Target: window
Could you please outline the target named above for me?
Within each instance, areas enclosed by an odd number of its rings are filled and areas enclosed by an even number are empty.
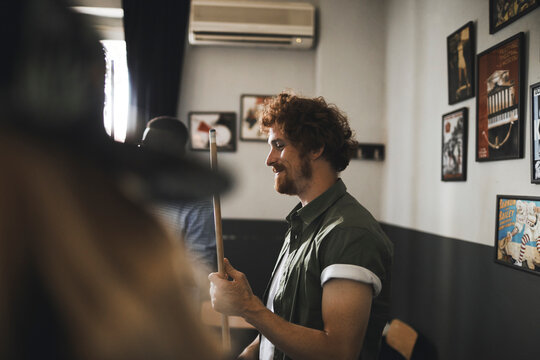
[[[103,40],[102,43],[105,49],[106,67],[105,92],[104,121],[104,125],[107,132],[113,139],[119,142],[125,142],[127,129],[129,102],[129,79],[128,75],[125,40]]]

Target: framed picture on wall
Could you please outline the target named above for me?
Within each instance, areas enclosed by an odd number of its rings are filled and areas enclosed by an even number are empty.
[[[209,130],[213,128],[216,129],[216,143],[218,151],[236,151],[236,113],[230,112],[190,112],[188,115],[188,124],[190,139],[190,146],[192,150],[196,150],[209,151]]]
[[[241,98],[240,123],[240,139],[244,141],[253,141],[266,142],[267,138],[266,134],[262,133],[260,127],[260,119],[261,111],[264,105],[265,100],[272,96],[267,95],[242,95]]]
[[[490,34],[493,34],[508,25],[540,6],[540,0],[489,0],[489,16]]]
[[[448,94],[449,104],[454,104],[461,101],[474,97],[474,72],[475,46],[474,23],[471,21],[466,24],[447,37]]]
[[[441,181],[466,181],[467,159],[467,141],[468,119],[468,108],[462,108],[442,116],[442,139],[441,162]]]
[[[536,243],[540,233],[536,230],[540,229],[540,197],[497,195],[496,229],[495,230],[495,262],[540,275],[540,246]]]
[[[524,88],[524,33],[521,32],[477,55],[477,81],[476,112],[477,116],[476,123],[476,161],[487,161],[523,158],[524,108],[525,93]]]
[[[540,184],[540,81],[538,83],[531,85],[530,89],[531,99],[531,182],[536,184]]]

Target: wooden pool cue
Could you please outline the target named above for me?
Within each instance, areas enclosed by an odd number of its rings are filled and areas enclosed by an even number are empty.
[[[224,267],[224,251],[222,233],[221,211],[219,194],[215,193],[213,196],[214,218],[216,241],[218,272],[223,276],[227,276]],[[211,170],[217,171],[217,156],[216,133],[216,129],[209,129]],[[221,314],[222,338],[223,347],[226,351],[230,351],[230,332],[228,318],[226,314]]]

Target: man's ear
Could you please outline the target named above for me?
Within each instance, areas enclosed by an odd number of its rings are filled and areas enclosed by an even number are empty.
[[[318,149],[313,150],[310,152],[310,156],[312,160],[317,160],[323,153],[325,148],[323,147],[325,146],[322,146]]]

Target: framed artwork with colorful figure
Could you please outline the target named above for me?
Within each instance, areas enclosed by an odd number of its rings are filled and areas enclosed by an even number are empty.
[[[517,269],[540,275],[540,197],[503,195],[497,195],[497,204],[495,238],[495,262]]]

